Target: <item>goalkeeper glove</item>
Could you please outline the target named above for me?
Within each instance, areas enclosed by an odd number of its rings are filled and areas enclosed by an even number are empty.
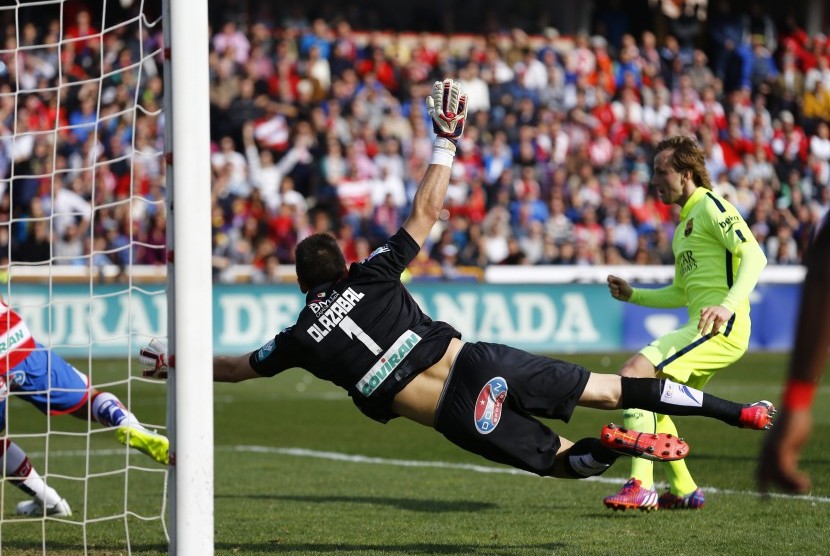
[[[148,368],[142,372],[143,376],[150,378],[166,379],[169,361],[168,350],[166,343],[158,339],[152,338],[147,346],[140,348],[139,353],[139,362]]]
[[[433,130],[437,137],[434,145],[438,148],[448,149],[450,155],[449,164],[454,156],[458,142],[463,132],[467,111],[467,95],[462,93],[460,85],[451,79],[446,79],[442,82],[435,82],[431,96],[426,98],[427,110],[431,117],[433,125]]]

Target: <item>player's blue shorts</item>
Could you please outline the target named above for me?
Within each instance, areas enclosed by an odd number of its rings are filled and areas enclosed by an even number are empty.
[[[41,343],[36,343],[37,348],[22,362],[8,372],[5,378],[6,383],[2,389],[7,393],[9,388],[15,397],[19,397],[37,407],[41,412],[55,415],[70,413],[82,407],[87,401],[89,394],[89,385],[88,378],[56,353],[46,348]],[[6,407],[7,399],[4,395],[0,405],[0,431],[6,428]]]

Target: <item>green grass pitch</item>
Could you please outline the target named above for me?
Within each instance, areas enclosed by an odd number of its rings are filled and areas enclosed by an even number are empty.
[[[688,465],[708,496],[702,511],[613,512],[602,506],[601,497],[616,491],[629,473],[625,457],[599,480],[579,481],[544,479],[511,471],[456,448],[432,430],[400,419],[384,426],[364,418],[341,391],[300,371],[291,371],[272,379],[234,385],[217,385],[215,392],[215,535],[217,555],[451,555],[558,556],[670,554],[674,555],[827,555],[830,518],[830,388],[825,380],[815,403],[815,430],[802,462],[815,481],[812,496],[760,498],[755,492],[754,471],[763,433],[733,428],[719,422],[695,417],[677,418],[678,429],[692,447]],[[129,473],[121,471],[126,454],[110,431],[93,432],[87,441],[85,425],[68,417],[52,419],[50,440],[27,435],[44,431],[47,419],[17,399],[10,403],[10,434],[32,454],[34,463],[69,500],[76,515],[64,522],[15,519],[14,505],[25,498],[7,482],[3,482],[0,555],[83,555],[84,535],[91,555],[166,555],[166,541],[160,516],[164,502],[164,470],[138,453],[129,456]],[[706,390],[738,401],[779,400],[786,355],[752,353],[714,378]],[[123,397],[140,416],[156,424],[164,423],[165,385],[139,382],[110,388]],[[550,422],[555,430],[573,440],[598,433],[604,423],[621,421],[621,413],[578,408],[570,423]],[[596,371],[614,373],[628,354],[566,356]],[[96,360],[93,368],[96,385],[118,380],[126,373],[118,364]],[[86,485],[76,477],[94,476]],[[656,477],[661,486],[665,478],[658,469]],[[94,457],[86,459],[87,442]]]

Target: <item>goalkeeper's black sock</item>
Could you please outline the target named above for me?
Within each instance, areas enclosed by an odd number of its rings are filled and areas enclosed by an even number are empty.
[[[639,408],[667,415],[696,415],[714,418],[738,427],[741,410],[745,405],[705,393],[700,390],[665,379],[656,379],[621,377],[622,394],[621,403],[623,408]]]
[[[600,475],[606,471],[621,455],[603,446],[598,438],[583,438],[575,443],[568,451],[567,457],[565,459],[565,467],[568,474],[575,478],[583,478]]]

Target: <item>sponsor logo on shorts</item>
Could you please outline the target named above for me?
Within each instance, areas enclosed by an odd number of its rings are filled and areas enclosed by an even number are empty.
[[[478,395],[474,412],[474,420],[476,428],[481,434],[489,434],[497,427],[500,421],[502,412],[502,407],[507,395],[508,389],[506,381],[501,377],[494,377],[485,384]]]

